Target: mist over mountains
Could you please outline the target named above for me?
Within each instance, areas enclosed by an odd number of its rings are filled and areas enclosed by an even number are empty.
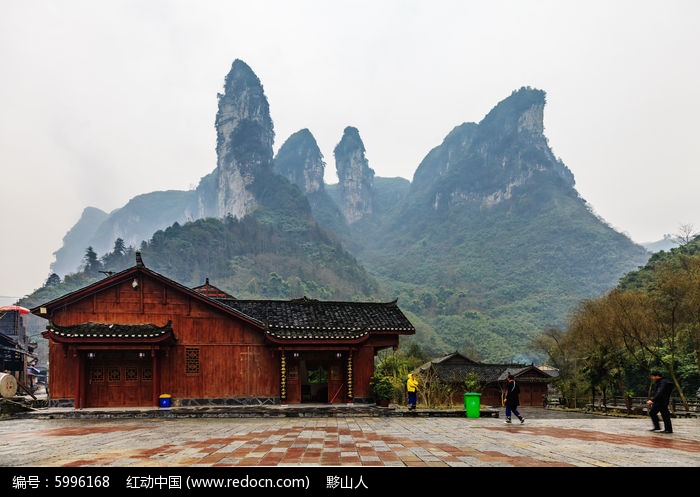
[[[574,306],[583,299],[595,297],[614,287],[622,276],[646,263],[651,253],[602,220],[575,190],[574,174],[553,153],[544,134],[545,91],[527,86],[513,91],[478,122],[459,123],[419,164],[412,179],[376,177],[369,163],[359,129],[348,124],[333,151],[338,184],[324,184],[325,161],[310,129],[302,129],[288,137],[273,155],[274,127],[262,84],[248,65],[236,59],[226,77],[216,116],[217,165],[193,190],[147,192],[109,214],[89,206],[64,238],[51,269],[62,278],[82,270],[87,246],[99,254],[112,252],[116,239],[141,250],[147,266],[189,286],[201,285],[205,280],[238,297],[289,298],[306,297],[339,300],[395,299],[418,328],[412,339],[434,354],[458,350],[478,359],[496,361],[535,360],[538,354],[528,346],[531,339],[549,327],[563,327]]]

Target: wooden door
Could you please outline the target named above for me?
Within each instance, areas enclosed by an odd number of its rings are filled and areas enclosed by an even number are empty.
[[[345,403],[347,400],[346,385],[342,362],[338,360],[329,363],[328,372],[328,403]]]
[[[299,368],[299,362],[295,360],[289,362],[287,367],[286,402],[293,404],[301,403],[301,390]]]
[[[153,373],[150,360],[145,358],[139,358],[137,351],[98,351],[93,358],[87,359],[86,407],[130,407],[149,406],[153,405],[152,392]]]

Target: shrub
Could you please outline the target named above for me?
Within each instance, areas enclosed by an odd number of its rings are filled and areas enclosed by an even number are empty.
[[[481,382],[476,372],[472,371],[466,374],[464,382],[465,392],[481,392],[482,388]]]
[[[391,400],[393,396],[395,389],[390,377],[375,371],[375,372],[370,381],[371,392],[379,399],[384,399]]]

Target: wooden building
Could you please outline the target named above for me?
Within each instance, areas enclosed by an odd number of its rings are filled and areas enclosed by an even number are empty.
[[[32,381],[27,371],[37,362],[37,356],[34,352],[36,344],[31,342],[27,332],[24,315],[28,313],[28,309],[15,305],[0,307],[0,372],[12,374],[17,381],[22,394],[31,392]]]
[[[506,387],[508,374],[513,374],[520,387],[520,402],[522,406],[542,406],[543,396],[547,394],[548,384],[552,381],[553,376],[533,365],[513,364],[491,364],[474,361],[458,353],[454,353],[435,359],[420,366],[417,371],[425,381],[439,381],[451,387],[453,397],[452,401],[456,404],[463,403],[465,390],[464,383],[468,373],[473,372],[478,376],[481,387],[481,405],[487,405],[500,406]]]
[[[32,313],[49,321],[43,336],[48,339],[51,382],[50,406],[99,407],[156,406],[161,395],[170,395],[174,406],[211,405],[240,405],[313,402],[332,403],[374,403],[368,382],[373,374],[375,356],[379,350],[398,347],[400,335],[415,334],[415,329],[398,307],[396,301],[384,303],[360,302],[327,302],[304,298],[292,300],[239,300],[209,284],[191,289],[147,268],[138,252],[136,265],[83,288],[31,309]]]

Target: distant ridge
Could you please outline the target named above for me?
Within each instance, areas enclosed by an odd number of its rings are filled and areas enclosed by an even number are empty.
[[[669,234],[665,234],[663,239],[657,241],[651,242],[645,242],[641,244],[649,251],[653,253],[661,251],[668,251],[673,248],[678,247],[680,244],[677,239],[677,238]]]

